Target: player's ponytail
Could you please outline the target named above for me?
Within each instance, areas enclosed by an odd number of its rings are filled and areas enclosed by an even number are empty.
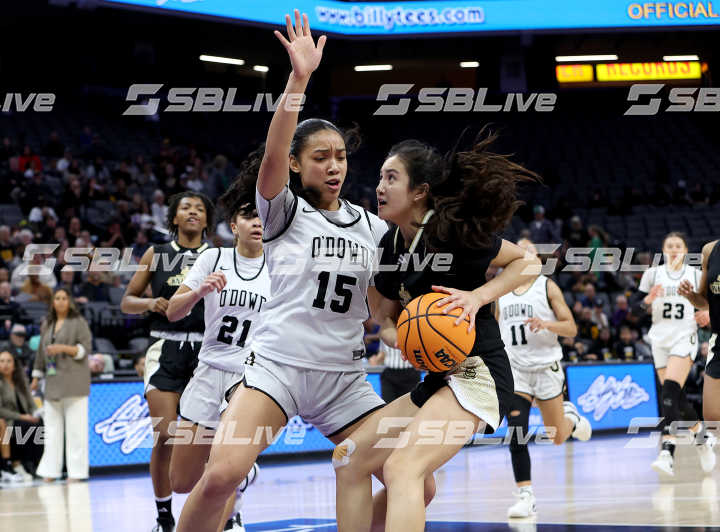
[[[219,197],[218,202],[224,217],[228,224],[235,221],[236,215],[249,213],[256,209],[255,190],[260,166],[264,152],[265,144],[263,143],[246,157],[241,164],[237,177],[227,190]]]
[[[472,148],[467,151],[459,151],[458,146],[462,136],[452,151],[444,157],[434,148],[416,140],[407,140],[393,146],[387,157],[397,156],[403,163],[409,176],[409,187],[411,191],[427,183],[427,209],[434,209],[435,213],[424,226],[424,238],[431,249],[445,249],[449,246],[476,249],[487,247],[492,242],[492,235],[502,230],[522,203],[517,198],[517,182],[540,180],[538,175],[511,161],[508,156],[492,153],[488,149],[497,136],[484,128],[478,135]]]
[[[434,202],[435,215],[426,224],[425,233],[428,244],[432,247],[443,247],[444,242],[472,249],[487,247],[491,242],[492,235],[502,231],[509,222],[515,212],[523,203],[517,197],[517,184],[526,181],[541,181],[537,174],[510,160],[509,156],[493,153],[489,149],[498,135],[483,128],[476,138],[473,147],[467,151],[458,151],[457,145],[446,157],[441,179],[430,187]]]
[[[300,122],[296,128],[290,147],[290,154],[298,160],[310,137],[317,132],[324,130],[329,130],[334,131],[342,137],[346,146],[346,154],[350,154],[358,148],[360,144],[360,140],[359,131],[357,126],[345,132],[342,131],[331,122],[323,119],[311,118]],[[307,201],[311,206],[316,207],[321,203],[321,192],[313,187],[304,187],[299,174],[290,169],[290,187],[293,192]]]

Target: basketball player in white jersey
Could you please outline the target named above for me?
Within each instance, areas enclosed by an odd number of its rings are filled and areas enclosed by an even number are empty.
[[[221,412],[228,406],[224,396],[230,388],[242,380],[245,359],[250,353],[250,341],[259,324],[261,313],[270,297],[270,281],[262,246],[262,225],[255,208],[255,186],[257,167],[249,163],[235,182],[219,200],[235,238],[235,247],[210,249],[200,255],[178,290],[169,302],[167,316],[170,321],[182,320],[200,300],[204,301],[205,330],[196,370],[180,399],[179,410],[182,420],[177,427],[193,432],[193,443],[175,445],[170,471],[171,482],[175,493],[189,493],[201,476],[210,453],[210,445],[196,442],[210,441],[219,423]],[[234,500],[234,514],[225,524],[224,530],[244,530],[240,513],[242,493],[257,476],[258,468],[255,464],[246,479],[238,486]],[[203,433],[201,437],[195,438],[198,432]]]
[[[515,494],[518,501],[508,509],[508,517],[513,518],[535,516],[535,498],[531,483],[531,465],[527,442],[530,410],[533,400],[537,401],[544,423],[557,446],[572,436],[581,441],[586,441],[591,437],[592,429],[588,420],[579,414],[572,402],[563,401],[564,373],[561,366],[562,350],[557,336],[576,337],[577,327],[572,314],[557,284],[542,274],[532,281],[501,297],[496,304],[495,312],[512,370],[514,382],[514,397],[508,417],[508,430],[512,430],[510,449],[514,475],[518,489]],[[538,252],[532,242],[522,238],[517,244],[536,257]]]
[[[364,355],[363,322],[369,318],[368,292],[378,243],[387,229],[385,221],[338,197],[347,173],[347,146],[342,132],[330,122],[313,118],[298,124],[298,112],[291,102],[304,93],[312,73],[319,65],[326,37],[322,36],[315,46],[307,18],[295,10],[295,28],[287,15],[288,40],[279,32],[274,32],[289,53],[293,70],[269,128],[264,155],[258,177],[256,199],[264,230],[263,239],[273,296],[264,307],[262,323],[253,336],[252,351],[245,364],[245,377],[233,394],[218,431],[231,430],[233,439],[246,438],[248,445],[239,445],[216,438],[206,470],[187,500],[178,525],[178,532],[212,532],[221,514],[224,502],[249,471],[258,455],[271,443],[272,437],[255,438],[259,427],[275,435],[297,414],[336,444],[346,439],[367,416],[385,404],[368,383],[361,362]]]
[[[676,439],[672,432],[671,423],[681,421],[697,421],[697,414],[682,390],[698,350],[697,324],[694,317],[694,307],[690,301],[678,293],[679,286],[686,281],[690,283],[694,291],[698,290],[702,271],[686,264],[685,259],[688,249],[684,234],[672,231],[664,239],[662,249],[665,261],[663,265],[649,268],[642,276],[638,291],[631,300],[652,314],[652,325],[648,334],[655,366],[662,389],[662,414],[664,418],[663,440],[659,456],[652,464],[652,468],[658,472],[670,476],[674,476],[674,456]],[[708,438],[703,445],[697,445],[703,470],[710,471],[714,467],[715,457],[712,450],[714,439]],[[691,429],[695,432],[701,428],[699,423]]]

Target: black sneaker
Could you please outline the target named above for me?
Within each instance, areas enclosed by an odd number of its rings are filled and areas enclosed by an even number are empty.
[[[229,520],[227,522],[224,529],[225,531],[240,532],[245,532],[245,529],[242,523],[242,518],[239,512]]]
[[[174,532],[175,528],[175,521],[174,520],[157,519],[156,525],[151,532]]]

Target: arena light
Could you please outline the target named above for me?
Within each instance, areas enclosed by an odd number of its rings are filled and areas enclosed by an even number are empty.
[[[678,61],[699,61],[699,56],[695,55],[668,55],[663,57],[663,61],[669,62]]]
[[[618,56],[614,54],[601,54],[599,55],[588,55],[566,56],[556,56],[556,62],[571,62],[594,61],[614,61],[618,60]]]
[[[254,65],[253,68],[254,71],[261,72],[265,73],[269,71],[269,67],[262,65]]]
[[[200,61],[219,63],[235,65],[244,65],[245,61],[241,59],[230,58],[217,56],[207,55],[204,54],[199,57]]]
[[[460,63],[460,67],[463,68],[478,68],[480,65],[478,61],[463,61],[461,62]]]
[[[354,70],[357,72],[382,71],[388,71],[393,69],[393,66],[388,64],[380,64],[376,65],[359,65],[354,67]]]

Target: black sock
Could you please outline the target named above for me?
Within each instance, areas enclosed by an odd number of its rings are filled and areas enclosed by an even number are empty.
[[[7,472],[11,472],[14,473],[14,469],[13,467],[12,460],[10,459],[2,459],[2,467],[1,469]]]
[[[670,441],[665,440],[662,444],[662,450],[666,450],[670,452],[671,456],[675,457],[674,456],[675,448],[675,444]]]
[[[232,530],[233,526],[233,518],[232,518],[227,521],[225,526],[223,530],[225,531]]]
[[[161,500],[156,499],[156,505],[158,513],[158,519],[165,521],[174,521],[171,508],[172,500],[171,496],[170,496]]]

